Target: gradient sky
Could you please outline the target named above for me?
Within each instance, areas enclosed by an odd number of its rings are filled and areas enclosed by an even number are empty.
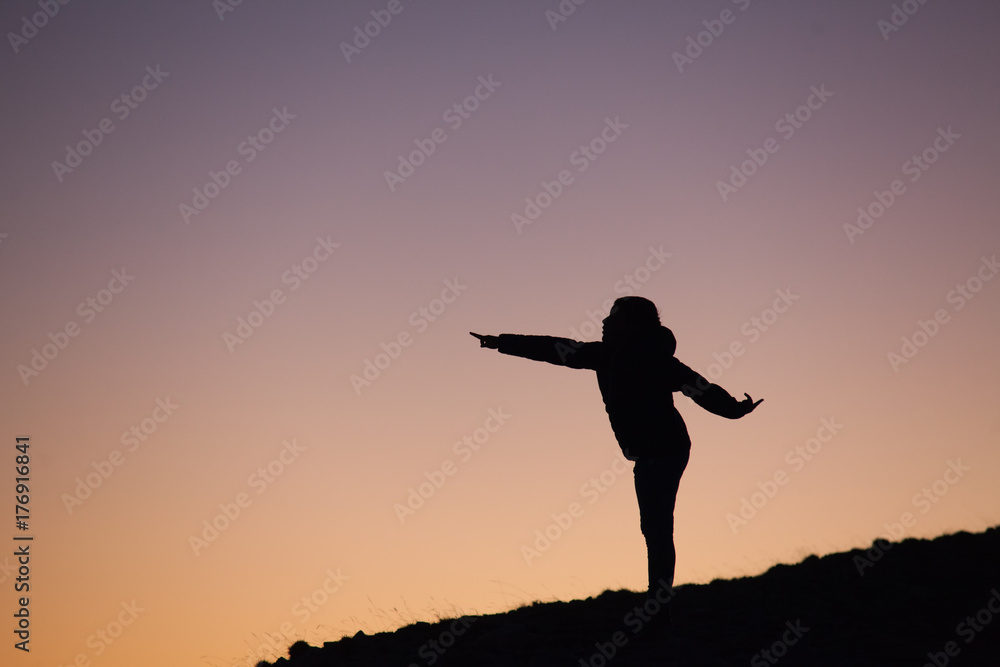
[[[1000,523],[997,326],[1000,322],[998,171],[997,4],[984,1],[927,2],[903,23],[883,1],[586,2],[563,21],[551,22],[559,2],[245,2],[219,15],[219,3],[71,2],[25,29],[44,2],[17,0],[0,9],[4,33],[0,230],[3,440],[0,486],[10,512],[16,436],[31,436],[31,653],[12,648],[13,556],[0,557],[5,665],[239,665],[276,655],[295,638],[316,643],[454,614],[498,612],[534,600],[582,598],[609,588],[644,588],[646,560],[629,464],[623,466],[592,374],[482,351],[467,331],[590,336],[606,301],[630,292],[651,298],[678,339],[677,356],[733,393],[765,398],[758,411],[738,422],[719,418],[676,396],[694,444],[677,503],[678,584],[759,573],[776,563],[870,544],[910,514],[895,536],[928,537]],[[392,20],[348,59],[343,48],[374,12]],[[419,143],[435,148],[401,183],[385,178]],[[529,225],[513,221],[546,190],[558,193]],[[552,524],[575,501],[583,509],[566,530]],[[6,517],[1,554],[14,553],[14,517]],[[427,499],[411,515],[398,511],[422,485]],[[546,530],[557,537],[535,558],[524,554]],[[58,166],[82,141],[84,155],[70,172]],[[856,229],[859,206],[882,215]],[[259,324],[237,343],[239,317]]]

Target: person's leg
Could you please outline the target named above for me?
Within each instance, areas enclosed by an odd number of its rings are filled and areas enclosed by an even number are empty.
[[[659,591],[660,597],[664,595],[663,588],[668,594],[672,589],[676,557],[673,535],[675,502],[680,480],[688,461],[689,452],[685,451],[671,456],[652,459],[641,459],[636,462],[634,470],[636,491],[640,514],[640,526],[647,545],[648,567],[648,596],[652,597]]]

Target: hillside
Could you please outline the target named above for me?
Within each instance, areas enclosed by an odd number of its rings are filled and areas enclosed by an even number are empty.
[[[795,565],[777,565],[760,576],[678,587],[673,602],[674,625],[666,636],[650,636],[635,608],[644,603],[644,594],[628,591],[607,591],[596,597],[569,602],[536,603],[505,613],[410,625],[391,633],[361,634],[313,648],[301,641],[290,647],[290,657],[277,660],[273,667],[436,666],[442,667],[658,665],[844,666],[933,665],[1000,666],[1000,526],[977,534],[962,532],[929,540],[908,539],[898,543],[876,542],[871,549],[809,557]]]

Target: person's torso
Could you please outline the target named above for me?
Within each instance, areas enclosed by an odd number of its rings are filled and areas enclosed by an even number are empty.
[[[658,344],[657,337],[635,339],[615,347],[609,345],[596,371],[599,386],[614,433],[627,458],[632,459],[661,455],[680,449],[689,449],[691,442],[685,424],[673,401],[673,392],[679,390],[681,382],[678,371],[678,362],[673,356],[673,350]]]

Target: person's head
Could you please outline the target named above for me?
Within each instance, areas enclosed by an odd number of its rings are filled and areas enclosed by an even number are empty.
[[[602,336],[604,340],[615,339],[620,339],[624,336],[658,329],[661,325],[657,308],[653,302],[642,297],[634,296],[627,296],[616,299],[609,314],[603,321]]]

